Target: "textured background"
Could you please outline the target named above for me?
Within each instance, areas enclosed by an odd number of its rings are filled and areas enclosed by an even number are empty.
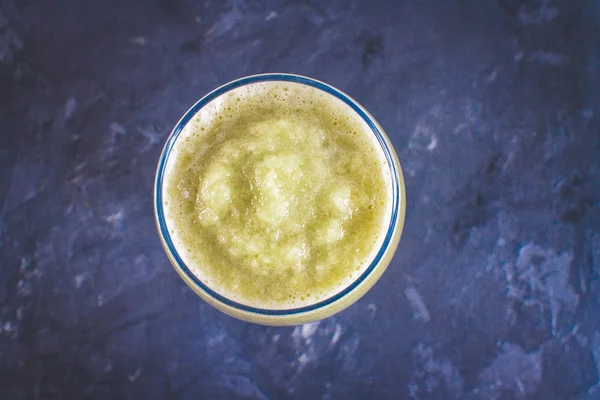
[[[132,1],[15,0],[0,2],[0,398],[5,399],[458,399],[556,399],[591,400],[600,398],[600,134],[600,1],[583,0],[219,1],[165,0]],[[347,92],[371,110],[390,135],[404,168],[408,195],[407,218],[403,238],[390,268],[372,291],[349,309],[323,322],[292,328],[272,328],[245,324],[220,314],[198,299],[174,273],[161,249],[153,222],[152,197],[153,174],[162,144],[179,116],[204,93],[234,78],[258,72],[293,72],[319,78]]]

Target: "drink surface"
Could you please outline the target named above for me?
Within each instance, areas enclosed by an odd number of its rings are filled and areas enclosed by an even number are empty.
[[[163,189],[163,203],[168,230],[179,253],[189,269],[209,287],[229,299],[255,307],[281,309],[300,307],[326,299],[346,287],[368,267],[382,243],[390,218],[390,183],[389,170],[382,151],[368,125],[348,106],[333,96],[310,86],[288,82],[261,82],[234,89],[220,96],[201,109],[181,132],[168,158]]]

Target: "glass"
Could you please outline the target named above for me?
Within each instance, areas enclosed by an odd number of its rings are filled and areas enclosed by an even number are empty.
[[[191,289],[204,300],[219,310],[231,316],[250,322],[268,325],[294,325],[306,323],[326,318],[348,307],[365,294],[376,282],[388,266],[397,247],[403,226],[405,215],[405,188],[400,163],[389,139],[382,128],[364,108],[346,94],[329,85],[311,78],[291,74],[271,73],[245,77],[226,84],[214,90],[202,98],[187,111],[175,126],[167,140],[160,157],[155,180],[154,200],[155,216],[160,238],[167,255],[176,271]],[[222,94],[245,85],[269,81],[300,83],[325,92],[332,95],[346,104],[364,120],[371,130],[384,153],[391,179],[391,212],[386,234],[381,246],[370,264],[360,276],[338,293],[326,299],[307,306],[290,309],[271,309],[259,308],[240,303],[227,298],[209,287],[190,271],[183,261],[174,244],[167,228],[163,207],[163,183],[166,165],[172,149],[183,129],[199,110]]]

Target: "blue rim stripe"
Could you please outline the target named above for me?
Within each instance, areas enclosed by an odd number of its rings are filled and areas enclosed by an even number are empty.
[[[238,79],[216,89],[202,98],[188,110],[175,127],[169,137],[160,157],[155,188],[155,205],[161,234],[171,255],[179,267],[199,288],[219,302],[239,310],[262,315],[277,316],[293,315],[311,311],[327,306],[339,300],[351,292],[364,281],[379,263],[391,241],[398,216],[399,206],[399,188],[397,166],[382,134],[374,122],[363,110],[359,105],[345,94],[330,86],[319,81],[297,75],[281,74],[263,74]],[[346,288],[330,298],[308,306],[291,309],[265,309],[245,305],[227,298],[211,289],[192,273],[182,260],[173,243],[166,224],[163,208],[162,195],[163,181],[168,157],[178,137],[186,125],[200,109],[219,96],[233,89],[253,83],[267,82],[270,81],[282,81],[299,83],[313,87],[330,94],[339,99],[354,110],[368,125],[376,137],[385,155],[390,171],[393,189],[392,194],[392,213],[386,236],[379,251],[367,269],[353,282]]]

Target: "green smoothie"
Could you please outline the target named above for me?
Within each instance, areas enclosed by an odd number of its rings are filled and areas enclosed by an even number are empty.
[[[191,271],[209,287],[230,299],[252,306],[270,308],[293,308],[317,302],[338,292],[354,280],[368,266],[381,245],[390,217],[390,177],[383,153],[369,127],[350,107],[331,95],[306,85],[288,82],[262,82],[238,88],[218,97],[198,112],[182,131],[168,158],[163,193],[166,222],[177,250]]]

